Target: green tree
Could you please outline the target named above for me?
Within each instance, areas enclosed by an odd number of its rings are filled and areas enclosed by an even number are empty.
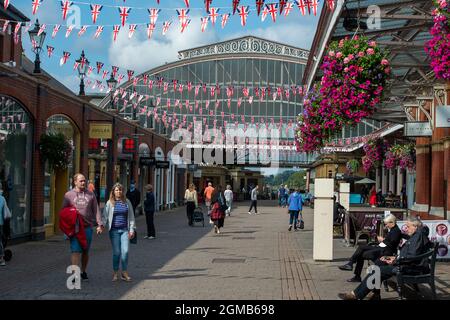
[[[296,172],[290,175],[286,183],[287,184],[289,188],[296,188],[305,189],[306,183],[305,176],[305,172],[303,171],[298,171],[300,172]]]

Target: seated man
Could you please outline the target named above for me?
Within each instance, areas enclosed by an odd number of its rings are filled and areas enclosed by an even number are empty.
[[[342,270],[353,271],[353,264],[356,263],[354,274],[354,277],[348,280],[348,282],[361,282],[361,274],[365,260],[370,260],[374,261],[378,259],[382,256],[391,256],[396,253],[399,244],[402,237],[401,231],[396,223],[396,217],[391,214],[384,219],[384,223],[388,230],[388,232],[385,238],[378,236],[379,245],[363,245],[359,246],[347,264],[341,266],[338,268]]]
[[[414,217],[409,217],[406,223],[407,229],[407,233],[410,238],[405,243],[400,250],[400,253],[398,257],[392,256],[384,256],[376,261],[376,265],[380,267],[380,283],[385,280],[396,274],[398,269],[396,265],[397,260],[414,257],[425,253],[429,248],[428,229],[423,227],[421,221]],[[339,297],[344,300],[362,300],[372,290],[368,288],[368,282],[371,275],[367,275],[366,277],[356,289],[349,293],[339,293]],[[428,261],[417,261],[409,263],[408,267],[412,272],[425,272],[429,271]],[[380,299],[380,289],[373,289],[373,294],[372,299]]]

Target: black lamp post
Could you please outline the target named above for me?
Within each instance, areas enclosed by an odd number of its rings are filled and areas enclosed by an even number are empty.
[[[76,61],[78,64],[78,71],[80,79],[80,89],[79,94],[80,96],[84,96],[85,94],[85,90],[84,79],[86,75],[87,71],[89,67],[89,60],[86,59],[85,56],[84,50],[83,49],[80,59],[76,60]]]
[[[40,28],[40,25],[38,20],[36,20],[34,29],[30,30],[29,29],[29,33],[30,39],[32,43],[33,51],[36,55],[35,62],[35,66],[34,73],[41,73],[40,64],[40,57],[39,55],[42,49],[43,44],[46,36],[46,32],[39,32]]]
[[[111,95],[111,109],[114,109],[114,102],[113,93],[116,88],[117,84],[117,80],[114,77],[112,72],[111,74],[111,78],[106,81],[109,89],[110,89]]]

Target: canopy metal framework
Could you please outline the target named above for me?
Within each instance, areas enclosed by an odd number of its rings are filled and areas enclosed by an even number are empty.
[[[410,106],[417,104],[416,97],[432,95],[432,87],[434,80],[434,74],[431,69],[428,57],[424,50],[425,43],[431,38],[429,31],[433,24],[432,9],[432,1],[428,0],[338,0],[337,7],[332,14],[323,9],[315,40],[311,50],[312,62],[308,63],[304,78],[305,82],[310,88],[315,81],[320,81],[321,76],[320,65],[327,46],[330,42],[344,38],[364,35],[389,51],[389,58],[392,69],[392,76],[385,89],[384,98],[378,109],[377,113],[373,115],[372,119],[397,123],[402,123],[411,119],[407,111]]]

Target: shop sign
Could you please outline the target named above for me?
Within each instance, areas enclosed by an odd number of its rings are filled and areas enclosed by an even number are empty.
[[[438,106],[436,109],[436,127],[439,128],[450,128],[450,106],[448,105],[444,105],[446,106]]]
[[[134,153],[136,150],[136,143],[135,139],[131,139],[125,138],[127,139],[123,139],[123,142],[122,147],[123,145],[122,152],[125,153]]]
[[[112,139],[112,124],[106,123],[90,123],[89,136],[89,138],[94,139]]]
[[[417,121],[413,122],[405,122],[404,127],[404,136],[411,137],[423,137],[432,136],[432,130],[429,122],[428,121],[418,122],[420,121]]]
[[[156,168],[164,169],[168,169],[170,165],[170,162],[168,161],[156,161]]]
[[[188,164],[188,171],[193,172],[197,171],[198,169],[198,164]]]
[[[147,157],[140,157],[140,165],[143,166],[155,166],[156,162],[155,158]]]
[[[194,172],[193,176],[196,178],[201,178],[202,176],[202,171],[200,170],[198,170]]]

